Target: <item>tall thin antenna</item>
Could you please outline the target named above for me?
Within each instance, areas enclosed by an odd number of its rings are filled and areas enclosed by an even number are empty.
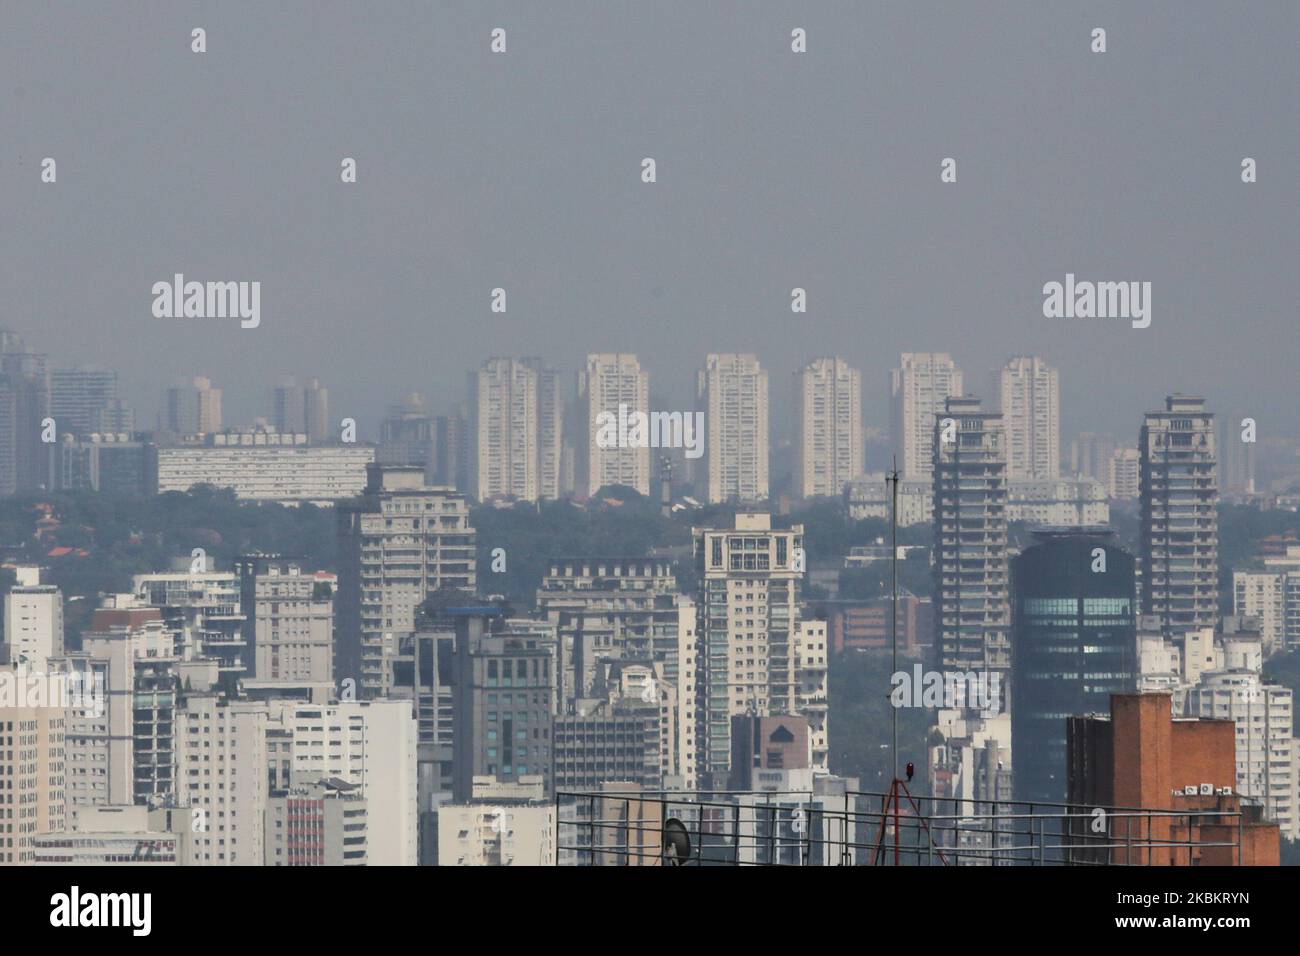
[[[898,674],[897,645],[898,558],[897,537],[897,519],[898,475],[895,455],[890,473],[885,480],[890,490],[891,544],[891,624],[892,664],[891,674]],[[891,706],[893,770],[893,780],[898,781],[898,708]]]

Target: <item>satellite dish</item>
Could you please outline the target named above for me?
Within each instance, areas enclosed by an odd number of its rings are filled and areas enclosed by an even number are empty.
[[[663,857],[665,862],[673,866],[682,866],[690,859],[691,846],[687,828],[678,818],[670,818],[665,822],[662,833]]]

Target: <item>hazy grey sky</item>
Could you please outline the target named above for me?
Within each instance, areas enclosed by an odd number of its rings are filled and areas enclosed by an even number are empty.
[[[867,420],[885,425],[887,375],[902,350],[952,351],[974,391],[986,392],[987,373],[1014,352],[1040,353],[1062,369],[1064,431],[1100,429],[1135,438],[1141,412],[1172,390],[1203,392],[1214,406],[1256,416],[1261,433],[1300,434],[1300,372],[1299,3],[953,3],[775,2],[251,3],[0,3],[0,320],[59,363],[115,366],[148,425],[161,387],[178,375],[209,374],[225,389],[228,421],[265,413],[268,389],[284,374],[319,375],[330,388],[333,417],[354,414],[370,435],[381,408],[404,391],[424,390],[438,407],[464,395],[464,373],[490,354],[538,354],[569,370],[590,350],[636,352],[653,376],[652,391],[688,408],[695,370],[707,351],[756,351],[771,373],[774,422],[789,421],[790,373],[813,354],[842,353],[863,370]],[[150,286],[177,271],[192,279],[262,281],[262,326],[242,331],[237,321],[154,319]],[[1140,331],[1119,320],[1044,319],[1041,287],[1070,271],[1082,279],[1152,281],[1153,324]],[[492,287],[508,289],[508,314],[488,312]],[[341,157],[358,159],[358,184],[340,183]],[[940,184],[940,159],[957,158],[958,183]],[[809,313],[790,313],[793,286],[808,289]],[[489,53],[489,31],[508,30],[508,53]],[[57,159],[58,183],[40,183],[43,156]],[[1240,182],[1242,157],[1257,159],[1259,182]],[[808,53],[790,53],[792,28],[807,29]],[[1090,52],[1090,30],[1106,27],[1108,52]],[[190,52],[190,30],[207,29],[207,53]],[[641,183],[640,161],[656,158],[658,183]]]

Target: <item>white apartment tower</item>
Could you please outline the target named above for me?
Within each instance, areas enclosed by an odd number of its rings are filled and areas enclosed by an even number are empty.
[[[635,355],[618,353],[588,354],[585,370],[579,374],[579,399],[586,421],[586,493],[593,496],[603,485],[618,484],[630,486],[643,495],[650,495],[650,447],[601,447],[597,439],[600,431],[602,412],[621,418],[634,412],[649,416],[649,374],[642,370]],[[620,405],[624,407],[625,415],[620,417]]]
[[[849,482],[863,473],[865,467],[861,405],[861,374],[839,357],[819,357],[810,362],[795,377],[797,435],[794,467],[795,491],[800,497],[839,496]]]
[[[1266,816],[1278,822],[1284,839],[1296,839],[1300,822],[1297,817],[1295,768],[1292,759],[1293,706],[1292,693],[1288,688],[1262,682],[1258,673],[1245,669],[1214,671],[1201,676],[1200,683],[1188,690],[1186,707],[1188,716],[1234,721],[1236,729],[1237,792],[1244,797],[1254,798],[1264,803]]]
[[[773,529],[769,513],[737,513],[733,528],[693,528],[695,564],[703,592],[697,602],[699,655],[695,680],[700,706],[698,733],[699,772],[728,773],[731,759],[731,717],[749,714],[766,716],[798,713],[799,695],[799,595],[802,576],[803,525],[784,530]]]
[[[1001,414],[982,410],[979,398],[964,396],[951,398],[934,423],[934,524],[935,636],[941,668],[1008,671],[1010,667],[1010,616],[1007,535],[1008,513],[1008,486]]]
[[[268,715],[265,703],[227,702],[214,692],[189,693],[175,713],[176,795],[178,805],[190,807],[196,817],[192,824],[193,837],[192,864],[205,866],[262,865],[264,860],[264,815],[268,803],[267,742]]]
[[[707,355],[705,366],[697,374],[697,397],[699,408],[704,413],[707,450],[708,502],[715,503],[732,500],[747,501],[764,501],[769,495],[769,426],[768,375],[754,354],[716,353]]]
[[[57,586],[40,584],[40,568],[32,566],[21,566],[16,569],[16,583],[5,596],[4,640],[8,647],[9,661],[16,664],[24,664],[32,672],[47,672],[49,659],[64,654],[63,598]]]
[[[948,353],[902,353],[900,367],[891,372],[891,412],[894,447],[905,479],[928,478],[933,474],[933,435],[935,416],[943,412],[947,398],[963,394],[963,375]]]
[[[999,374],[998,386],[1007,454],[1007,472],[1009,479],[1055,479],[1060,475],[1060,395],[1058,370],[1049,366],[1040,357],[1018,356],[1011,359]]]
[[[395,651],[398,635],[414,632],[416,610],[430,592],[445,588],[473,590],[476,585],[475,531],[471,524],[466,496],[446,487],[426,487],[423,466],[370,466],[366,492],[356,500],[338,505],[340,563],[335,601],[335,680],[353,679],[362,699],[386,695],[390,669],[386,663]]]
[[[0,708],[0,804],[0,865],[27,865],[33,862],[35,837],[39,834],[64,832],[65,826],[65,708],[49,706],[25,706],[20,700],[19,705]],[[4,680],[16,680],[16,669],[4,668]]]
[[[480,501],[498,497],[512,497],[530,501],[559,497],[562,448],[562,408],[558,373],[545,367],[539,358],[494,358],[487,360],[471,380],[477,446],[475,488]]]
[[[1147,413],[1140,433],[1141,553],[1143,572],[1143,613],[1158,616],[1166,639],[1196,628],[1216,627],[1218,616],[1217,444],[1214,418],[1199,397],[1176,395],[1167,398],[1165,410]]]
[[[367,865],[413,866],[417,864],[418,819],[417,810],[417,723],[408,700],[379,700],[342,702],[326,706],[280,703],[272,723],[287,730],[291,741],[291,782],[294,787],[307,786],[329,776],[360,787],[367,806]]]

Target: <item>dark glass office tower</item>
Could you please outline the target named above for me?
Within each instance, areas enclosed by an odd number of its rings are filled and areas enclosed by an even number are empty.
[[[1136,688],[1135,565],[1134,557],[1114,544],[1113,532],[1103,527],[1044,528],[1034,532],[1036,543],[1012,560],[1012,640],[1011,710],[1014,798],[1023,801],[1064,802],[1066,797],[1066,717],[1094,713],[1109,713],[1111,693],[1132,693]]]

